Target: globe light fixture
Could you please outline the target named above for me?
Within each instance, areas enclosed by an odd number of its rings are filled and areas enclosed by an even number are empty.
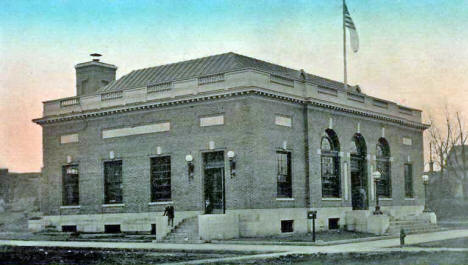
[[[228,160],[229,158],[230,169],[230,173],[231,177],[235,176],[236,174],[236,155],[234,151],[228,151],[227,154]]]
[[[189,155],[186,155],[185,159],[187,163],[188,175],[189,179],[193,178],[194,174],[194,170],[193,157],[191,154],[187,154]]]
[[[375,190],[376,204],[375,209],[373,213],[375,215],[381,215],[383,214],[381,210],[380,209],[379,200],[379,196],[377,188],[378,187],[378,183],[381,179],[381,173],[378,171],[376,171],[372,173],[372,176],[374,180],[375,186]]]
[[[429,176],[427,175],[422,175],[423,182],[424,186],[424,190],[425,200],[424,208],[423,212],[431,212],[431,211],[427,206],[428,202],[427,204],[427,186],[429,182]]]

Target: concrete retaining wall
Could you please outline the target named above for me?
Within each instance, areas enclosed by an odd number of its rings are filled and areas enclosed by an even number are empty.
[[[240,236],[239,229],[239,215],[234,213],[230,213],[226,214],[220,215],[215,214],[205,215],[198,215],[199,234],[200,238],[204,240],[223,239],[228,239],[237,238]]]

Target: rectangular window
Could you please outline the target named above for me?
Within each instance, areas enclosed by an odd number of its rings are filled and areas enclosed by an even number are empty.
[[[321,168],[322,190],[322,197],[327,198],[338,198],[341,196],[340,191],[341,191],[340,186],[339,161],[339,157],[335,154],[322,154],[321,159]]]
[[[275,124],[280,126],[291,127],[292,127],[292,121],[291,117],[280,115],[276,115],[275,118]]]
[[[106,233],[121,233],[121,226],[118,224],[110,224],[108,225],[104,225],[105,234]]]
[[[204,117],[200,118],[200,125],[201,127],[219,125],[223,125],[224,123],[224,115],[218,115],[216,116]]]
[[[329,230],[334,230],[339,229],[339,218],[329,218],[328,221],[329,226]]]
[[[404,167],[404,172],[405,190],[405,196],[408,198],[413,198],[414,195],[413,190],[413,171],[412,164],[405,164]]]
[[[284,233],[290,233],[294,231],[294,230],[293,226],[294,222],[293,220],[282,220],[281,223],[281,232]]]
[[[171,199],[171,161],[170,156],[166,156],[162,157],[157,157],[151,158],[151,202],[160,201],[165,201]]]
[[[62,167],[63,187],[63,191],[62,202],[63,206],[79,205],[79,174],[78,165],[67,165]]]
[[[277,197],[288,198],[292,198],[292,188],[291,165],[291,152],[279,151],[276,153],[277,159]]]
[[[75,232],[75,233],[77,232],[77,228],[76,225],[63,225],[65,226],[61,226],[62,230],[62,232]]]
[[[122,203],[122,160],[118,161],[109,161],[104,163],[105,190],[105,204]]]

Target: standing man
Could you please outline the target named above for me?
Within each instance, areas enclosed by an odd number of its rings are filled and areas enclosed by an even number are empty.
[[[172,206],[166,206],[165,211],[163,215],[166,216],[168,216],[168,226],[173,226],[174,218],[174,207]]]

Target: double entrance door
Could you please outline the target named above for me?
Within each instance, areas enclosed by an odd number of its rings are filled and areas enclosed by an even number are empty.
[[[204,192],[205,210],[205,214],[221,214],[225,213],[225,170],[224,151],[218,151],[214,152],[203,153]]]
[[[352,204],[353,210],[368,210],[368,195],[366,167],[366,161],[364,157],[356,155],[351,155],[351,184]]]

